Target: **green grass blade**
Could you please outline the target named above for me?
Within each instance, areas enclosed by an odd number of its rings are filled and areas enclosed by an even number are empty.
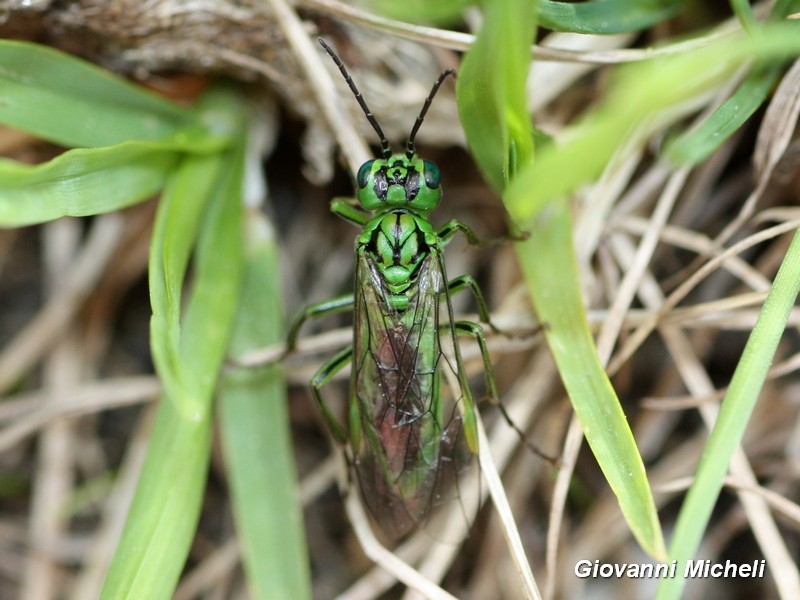
[[[641,30],[661,22],[675,15],[686,4],[685,0],[594,0],[578,2],[560,2],[548,0],[539,0],[538,5],[538,19],[542,26],[552,30],[602,34],[619,33]],[[472,4],[476,4],[475,0],[442,0],[434,2],[423,0],[407,0],[400,2],[389,0],[374,0],[372,4],[377,12],[396,19],[412,22],[433,22],[441,25],[463,19],[463,9]],[[533,0],[529,0],[528,4],[533,7],[538,3]],[[498,1],[492,4],[503,4]]]
[[[105,213],[120,209],[150,197],[161,189],[175,169],[184,153],[213,156],[225,149],[238,125],[239,117],[224,107],[228,101],[225,90],[212,90],[204,97],[195,110],[182,109],[184,128],[159,131],[169,134],[167,139],[156,141],[145,140],[146,135],[133,135],[132,140],[122,141],[110,146],[94,148],[79,148],[68,151],[43,164],[31,165],[0,159],[0,226],[8,227],[35,224],[67,216],[78,217]],[[75,122],[85,118],[87,114],[97,115],[103,109],[80,105],[79,114],[68,113],[63,105],[60,112],[66,121]],[[195,176],[206,183],[214,175],[200,167],[196,174],[189,177],[185,184],[190,187]],[[131,117],[131,134],[148,134],[143,125]],[[142,92],[125,83],[112,78],[113,85],[121,85],[135,97]],[[37,54],[40,47],[24,44],[24,48],[33,48]],[[191,194],[178,194],[191,202]],[[13,93],[4,98],[13,104]],[[157,104],[161,101],[144,95]],[[152,115],[145,120],[152,121],[157,118]],[[109,141],[119,136],[108,136]],[[88,68],[81,62],[79,68]]]
[[[670,558],[682,566],[695,555],[722,487],[732,455],[740,443],[771,364],[779,341],[786,327],[788,317],[800,290],[800,231],[795,236],[778,272],[739,362],[702,455],[694,481],[681,508],[670,550]],[[681,566],[677,578],[661,579],[657,597],[660,600],[679,599],[685,583]]]
[[[485,179],[497,190],[502,190],[520,166],[528,163],[533,155],[532,127],[526,106],[525,86],[530,60],[530,49],[536,29],[535,6],[530,0],[514,0],[507,2],[485,2],[484,7],[484,23],[478,38],[465,56],[458,75],[457,92],[459,114],[465,130],[471,151]]]
[[[193,307],[187,307],[184,339],[181,330],[181,301],[187,267],[202,223],[208,223],[205,212],[225,162],[221,154],[187,156],[172,177],[161,201],[154,228],[150,259],[149,282],[153,315],[151,321],[151,347],[158,372],[168,396],[182,398],[183,394],[171,393],[171,389],[189,389],[205,384],[206,375],[196,377],[194,373],[207,374],[208,364],[189,364],[188,372],[184,354],[188,352],[192,362],[195,345],[206,346],[205,335],[218,335],[214,330],[204,331],[206,319],[213,328],[214,314],[204,314],[199,318],[200,330],[194,327]],[[198,108],[201,120],[207,123],[209,129],[224,132],[227,137],[236,131],[243,131],[242,115],[244,111],[236,97],[230,90],[220,86],[209,92],[201,101]],[[213,280],[210,289],[195,287],[201,293],[215,295]],[[238,234],[220,242],[228,245],[241,238]],[[206,393],[199,391],[190,397],[202,397]],[[236,160],[240,161],[241,150],[237,150]],[[191,412],[195,409],[186,405],[185,410]],[[214,364],[220,359],[216,357],[209,361]],[[239,185],[234,182],[226,182],[230,186]]]
[[[461,21],[463,10],[468,6],[475,3],[474,0],[439,0],[432,2],[425,0],[405,0],[401,3],[394,0],[373,0],[371,4],[375,11],[388,17],[400,20],[419,23],[424,22],[434,23],[441,25]]]
[[[757,30],[759,25],[748,0],[730,0],[731,7],[739,20],[744,30],[751,34],[755,33]]]
[[[593,0],[581,2],[558,2],[542,0],[539,6],[539,18],[542,26],[552,30],[583,33],[606,34],[621,33],[640,30],[665,20],[675,15],[685,5],[685,0]]]
[[[800,51],[800,39],[796,25],[766,25],[769,34],[752,38],[739,37],[705,47],[690,54],[621,69],[606,101],[574,128],[566,143],[540,150],[535,163],[525,168],[512,182],[504,196],[507,208],[517,223],[535,223],[531,238],[520,245],[520,258],[538,315],[548,325],[547,338],[588,440],[615,493],[636,537],[649,552],[663,557],[655,510],[640,465],[627,425],[620,417],[618,402],[600,366],[586,326],[576,277],[565,207],[557,200],[585,181],[599,174],[613,152],[630,132],[633,123],[642,122],[657,111],[674,105],[718,83],[747,59],[778,60]]]
[[[3,40],[0,45],[0,95],[4,99],[0,108],[0,123],[29,132],[43,139],[65,146],[93,147],[114,145],[130,140],[163,140],[195,123],[191,112],[145,91],[106,71],[89,63],[48,47],[26,42]]]
[[[205,484],[211,441],[211,418],[207,417],[191,419],[176,410],[176,404],[165,396],[161,400],[145,463],[123,534],[112,561],[101,596],[105,600],[170,599],[185,561],[189,546],[193,538]]]
[[[772,89],[782,70],[781,65],[767,64],[756,67],[739,86],[734,94],[720,106],[698,127],[694,130],[686,132],[672,140],[665,148],[664,155],[670,160],[678,164],[694,165],[703,161],[744,124],[761,105]],[[774,6],[769,16],[770,20],[776,22],[782,19],[793,10],[796,0],[779,0]],[[748,32],[754,33],[753,15],[749,4],[735,1],[733,6],[742,13],[740,17],[744,27],[749,23]]]
[[[181,381],[186,389],[194,390],[199,398],[210,397],[215,392],[216,375],[226,356],[240,295],[243,269],[242,222],[242,190],[244,167],[244,144],[224,156],[223,169],[210,203],[210,209],[203,222],[194,259],[194,274],[190,300],[186,307],[180,341],[181,369],[190,377]],[[187,406],[191,411],[195,406]],[[201,411],[205,406],[199,405]]]
[[[748,118],[760,107],[775,83],[782,70],[780,66],[765,66],[756,69],[743,81],[734,94],[714,111],[699,127],[672,140],[664,150],[665,157],[677,164],[694,165],[703,161],[743,125]]]
[[[587,323],[573,255],[569,219],[563,206],[553,207],[560,215],[550,214],[545,224],[538,222],[530,238],[518,247],[518,253],[538,316],[547,326],[547,339],[587,437],[635,535],[645,549],[656,557],[664,557],[666,553],[654,503],[641,458],[618,400],[599,360]],[[478,40],[465,58],[459,77],[458,97],[460,114],[472,149],[484,173],[499,190],[510,180],[516,190],[514,161],[529,169],[533,150],[530,120],[525,109],[524,88],[529,60],[530,28],[534,16],[518,4],[511,7],[498,3],[487,6],[485,23]]]
[[[242,267],[241,232],[242,136],[235,149],[214,158],[192,156],[185,158],[159,207],[150,261],[151,300],[154,313],[151,342],[156,369],[164,379],[165,392],[137,492],[103,590],[103,598],[149,599],[170,598],[183,567],[197,522],[209,456],[213,393],[229,339],[240,290]],[[189,250],[195,246],[193,285],[182,321],[180,289],[185,275]],[[216,176],[188,181],[187,174],[196,175],[201,164]],[[243,112],[234,96],[228,96],[232,114]],[[209,160],[219,163],[212,169]]]
[[[161,188],[180,159],[178,153],[166,146],[142,142],[126,142],[111,147],[95,149],[78,149],[67,152],[46,163],[32,166],[0,159],[0,226],[7,227],[27,225],[53,220],[65,216],[84,216],[106,213],[128,206],[151,196]]]
[[[642,462],[623,412],[598,357],[588,327],[573,256],[569,220],[564,207],[553,207],[560,215],[549,214],[546,225],[539,223],[529,239],[518,247],[518,253],[539,318],[547,324],[547,339],[586,435],[634,533],[644,548],[655,556],[664,557],[666,553],[654,503]],[[486,177],[499,189],[504,189],[508,179],[516,190],[515,164],[530,170],[533,147],[530,119],[525,108],[525,82],[529,62],[530,26],[534,20],[529,6],[494,3],[486,6],[486,18],[480,36],[465,58],[459,77],[458,90],[459,110],[471,148]]]
[[[571,234],[571,224],[568,207],[562,203],[554,203],[538,218],[528,239],[516,245],[518,257],[523,270],[538,318],[545,324],[545,335],[562,379],[588,442],[609,484],[619,500],[620,507],[634,535],[646,552],[658,559],[664,559],[666,552],[654,502],[642,460],[622,408],[597,354],[583,304]]]
[[[235,517],[247,576],[254,599],[289,598],[303,600],[311,597],[309,566],[292,449],[287,404],[286,384],[279,365],[272,365],[260,370],[248,369],[228,370],[223,377],[218,406],[220,430],[229,477]],[[260,213],[255,211],[248,215],[244,285],[231,346],[232,356],[284,340],[278,253],[271,227]]]
[[[633,124],[662,108],[670,106],[698,91],[700,86],[711,87],[721,76],[730,72],[731,64],[724,72],[721,65],[727,64],[724,57],[719,55],[719,65],[716,69],[709,63],[709,70],[685,85],[680,84],[679,79],[695,72],[690,58],[683,69],[674,68],[672,73],[662,65],[651,63],[623,74],[602,105],[592,111],[576,126],[563,144],[539,153],[534,164],[523,170],[512,183],[505,197],[506,207],[513,218],[520,224],[528,223],[554,198],[563,197],[583,183],[598,176],[615,150],[630,132]],[[671,92],[667,81],[672,82]]]
[[[150,255],[149,284],[152,308],[151,327],[151,348],[157,371],[168,395],[174,398],[182,397],[179,391],[184,387],[183,367],[181,363],[181,301],[185,277],[190,257],[198,236],[205,208],[210,198],[210,191],[221,167],[219,157],[211,156],[185,158],[167,186],[161,199],[155,223]],[[190,381],[189,386],[195,385]]]
[[[746,60],[778,61],[800,53],[800,27],[793,23],[764,25],[763,34],[756,38],[732,37],[686,54],[624,67],[619,70],[613,86],[603,103],[589,113],[572,131],[563,144],[540,151],[535,162],[522,170],[511,184],[504,197],[509,212],[518,224],[527,224],[554,198],[563,197],[583,183],[599,175],[615,150],[631,131],[631,127],[661,110],[671,107],[712,87],[728,76]]]

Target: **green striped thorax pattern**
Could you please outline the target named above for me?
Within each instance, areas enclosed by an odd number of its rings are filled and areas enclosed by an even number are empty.
[[[365,225],[357,241],[357,246],[370,254],[380,272],[382,283],[388,292],[386,299],[390,309],[401,312],[409,306],[408,294],[420,266],[432,249],[440,244],[438,236],[427,217],[428,212],[436,208],[442,197],[439,169],[433,162],[400,154],[384,159],[374,159],[363,164],[357,175],[358,190],[357,197],[363,209],[379,213]]]

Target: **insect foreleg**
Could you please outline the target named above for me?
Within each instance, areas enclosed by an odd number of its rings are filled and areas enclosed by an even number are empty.
[[[370,215],[364,211],[354,206],[344,198],[334,198],[330,203],[330,210],[335,214],[341,218],[360,226],[364,226],[370,219]]]
[[[321,389],[325,385],[352,359],[353,347],[346,347],[326,362],[320,368],[314,375],[311,382],[312,393],[333,436],[341,444],[345,444],[348,439],[344,429],[328,407],[322,396]]]
[[[305,322],[310,319],[322,317],[328,315],[352,310],[354,303],[354,296],[351,294],[307,306],[293,321],[288,333],[287,338],[285,354],[292,352],[296,347],[297,337],[300,329]]]

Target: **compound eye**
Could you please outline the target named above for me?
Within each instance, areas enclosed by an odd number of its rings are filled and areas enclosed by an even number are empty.
[[[374,160],[370,160],[362,164],[358,171],[357,176],[357,183],[359,188],[365,188],[368,184],[371,171]]]
[[[431,161],[425,160],[423,161],[424,167],[424,177],[427,187],[431,189],[435,189],[439,187],[441,182],[441,174],[437,165]]]

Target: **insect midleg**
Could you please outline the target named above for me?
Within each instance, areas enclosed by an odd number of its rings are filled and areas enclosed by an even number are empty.
[[[347,311],[352,310],[354,303],[354,295],[348,294],[329,300],[309,305],[296,317],[289,329],[286,345],[286,355],[295,349],[299,331],[302,326],[307,320]]]
[[[343,349],[330,359],[324,363],[314,375],[311,381],[311,388],[315,399],[332,434],[337,441],[342,444],[346,443],[348,439],[344,429],[330,410],[322,397],[321,388],[329,382],[352,358],[353,350],[352,345]]]
[[[467,274],[453,278],[448,284],[448,292],[451,296],[455,293],[464,289],[469,289],[472,293],[477,303],[479,316],[480,320],[484,322],[496,333],[501,333],[500,329],[492,322],[487,304],[479,287],[476,281],[472,276]]]
[[[462,222],[456,219],[451,219],[436,232],[442,244],[446,244],[458,231],[462,232],[465,236],[470,244],[475,245],[481,244],[481,240],[474,232],[471,228]]]

